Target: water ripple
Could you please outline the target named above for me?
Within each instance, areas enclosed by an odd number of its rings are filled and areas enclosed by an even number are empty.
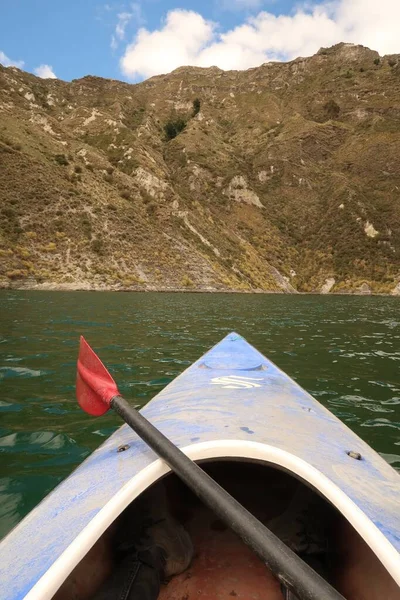
[[[45,373],[45,371],[31,369],[27,368],[19,367],[0,367],[0,380],[2,379],[19,377],[22,378],[39,377]]]

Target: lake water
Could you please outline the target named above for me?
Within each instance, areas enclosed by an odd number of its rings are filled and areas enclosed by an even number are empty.
[[[106,364],[116,380],[122,393],[136,405],[143,405],[204,352],[232,330],[237,331],[290,375],[376,449],[396,468],[400,469],[400,299],[379,297],[335,297],[267,295],[136,293],[81,293],[0,291],[0,537],[6,534],[15,524],[119,425],[118,419],[110,413],[98,420],[82,413],[76,402],[74,389],[79,335],[84,335]]]

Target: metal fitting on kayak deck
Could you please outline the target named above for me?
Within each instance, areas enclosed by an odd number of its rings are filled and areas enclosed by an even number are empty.
[[[126,451],[128,448],[129,450],[130,445],[126,444],[124,445],[122,445],[118,447],[117,451],[118,453]]]
[[[362,460],[362,455],[360,453],[353,451],[347,451],[348,456],[354,459],[358,460]]]

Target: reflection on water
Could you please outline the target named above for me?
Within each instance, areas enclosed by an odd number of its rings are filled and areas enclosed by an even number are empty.
[[[172,294],[62,293],[1,291],[0,297],[0,380],[2,392],[0,402],[0,537],[18,522],[25,514],[118,426],[118,419],[110,413],[98,420],[84,414],[77,405],[74,394],[76,361],[79,335],[83,334],[105,362],[118,383],[120,390],[137,405],[143,405],[177,375],[230,331],[236,330],[289,374],[376,449],[396,468],[400,469],[400,300],[395,298],[338,297],[219,294]]]

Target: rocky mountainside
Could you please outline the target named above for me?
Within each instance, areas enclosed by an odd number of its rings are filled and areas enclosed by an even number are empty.
[[[135,85],[90,76],[70,82],[41,79],[12,67],[0,69],[0,286],[76,289],[181,289],[308,292],[400,292],[400,55],[382,57],[365,47],[342,43],[306,59],[300,58],[288,63],[269,63],[247,71],[224,72],[216,68],[203,69],[186,67]]]

